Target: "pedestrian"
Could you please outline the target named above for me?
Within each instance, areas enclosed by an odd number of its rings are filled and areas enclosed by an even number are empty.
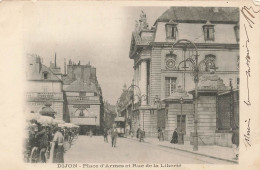
[[[92,137],[93,133],[91,128],[90,131],[90,137]]]
[[[237,127],[236,126],[233,130],[232,139],[232,145],[233,151],[235,155],[235,158],[233,159],[238,160],[239,154],[238,155],[239,145],[239,128]]]
[[[112,147],[116,147],[116,145],[118,134],[116,127],[112,127],[111,132],[112,143]]]
[[[131,134],[131,138],[135,137],[134,136],[134,130],[132,128],[130,132]]]
[[[158,138],[160,142],[161,134],[161,128],[159,126],[158,131]]]
[[[54,163],[64,163],[64,148],[63,146],[64,142],[64,138],[61,132],[61,128],[57,127],[56,126],[55,133],[53,140],[55,146],[54,151]]]
[[[108,143],[108,138],[107,140],[108,132],[107,128],[105,128],[104,131],[104,142]]]
[[[39,145],[40,155],[40,159],[39,161],[43,163],[46,163],[46,153],[48,145],[49,137],[47,133],[48,133],[46,129],[46,127],[40,127],[40,131],[36,134],[38,139],[39,139]]]
[[[138,128],[136,133],[136,137],[138,140],[140,132],[140,130],[142,129]]]
[[[158,135],[159,141],[163,141],[164,139],[164,134],[162,129],[160,127],[158,130]]]
[[[140,130],[139,133],[140,133],[139,136],[139,140],[140,142],[144,141],[145,133],[145,131],[144,130]]]
[[[178,137],[177,128],[175,128],[175,129],[172,136],[172,140],[169,142],[172,143],[176,144],[178,141]]]

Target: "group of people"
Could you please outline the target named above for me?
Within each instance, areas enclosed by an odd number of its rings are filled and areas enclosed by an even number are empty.
[[[26,162],[39,163],[46,163],[47,159],[51,159],[50,161],[54,163],[63,163],[64,161],[64,143],[66,142],[70,144],[71,144],[72,141],[74,137],[78,132],[78,128],[68,128],[66,127],[62,128],[57,126],[57,124],[42,124],[33,119],[28,122],[27,130],[28,134],[28,135],[25,141],[25,149],[24,154],[25,160]]]
[[[113,127],[109,129],[105,128],[104,131],[104,142],[108,143],[108,136],[110,133],[111,139],[112,147],[116,147],[117,140],[118,136],[118,132],[115,126],[113,126]]]

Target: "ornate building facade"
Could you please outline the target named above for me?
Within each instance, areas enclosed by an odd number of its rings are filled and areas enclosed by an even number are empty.
[[[157,129],[161,128],[165,131],[166,137],[170,137],[175,128],[183,129],[185,140],[189,140],[191,135],[194,131],[194,98],[191,94],[195,87],[194,80],[194,65],[189,58],[194,59],[196,50],[191,43],[175,43],[183,39],[193,43],[197,47],[199,68],[200,88],[206,90],[209,88],[215,92],[206,94],[212,96],[211,104],[199,103],[199,107],[203,105],[212,106],[211,108],[200,108],[200,122],[198,125],[199,132],[209,132],[205,136],[216,135],[220,124],[216,115],[223,114],[217,112],[217,107],[218,103],[215,99],[220,92],[224,92],[230,90],[230,80],[232,85],[232,90],[239,88],[239,11],[237,8],[183,7],[171,7],[160,16],[151,28],[148,27],[146,15],[143,11],[132,35],[129,57],[134,60],[134,90],[135,96],[142,96],[134,98],[134,109],[132,115],[132,128],[136,129],[139,127],[145,130],[147,136],[157,136]],[[185,99],[185,104],[182,117],[179,99],[177,100],[178,96]],[[211,86],[212,82],[207,81],[200,82],[206,77],[208,79],[221,84],[215,85],[214,91]],[[226,86],[220,89],[220,85]],[[209,78],[216,76],[219,78],[213,78]]]
[[[64,101],[62,87],[62,80],[56,75],[61,75],[60,68],[56,66],[56,62],[49,67],[43,65],[40,57],[33,55],[27,57],[26,68],[26,78],[27,82],[26,85],[27,89],[26,90],[26,112],[29,113],[31,112],[38,113],[47,105],[51,107],[56,113],[55,118],[58,119],[63,120],[63,113]],[[55,73],[51,70],[55,69]]]
[[[69,118],[70,122],[80,126],[81,134],[85,134],[91,130],[95,133],[99,133],[99,130],[104,129],[102,128],[103,122],[104,113],[103,106],[103,101],[101,88],[98,83],[96,75],[96,68],[95,68],[89,64],[85,65],[81,65],[80,62],[77,65],[70,60],[67,66],[67,73],[63,77],[63,89],[66,100],[65,109],[65,114]]]
[[[40,113],[45,108],[52,109],[55,113],[55,118],[58,119],[73,123],[80,126],[81,134],[86,134],[90,129],[96,133],[100,133],[103,128],[104,120],[104,108],[102,92],[101,88],[97,80],[96,73],[96,68],[95,68],[89,64],[85,65],[75,64],[70,60],[67,66],[65,61],[64,66],[65,74],[62,74],[60,67],[57,66],[56,61],[56,53],[55,55],[55,62],[50,62],[50,67],[43,65],[40,57],[35,55],[29,56],[27,57],[26,76],[27,81],[26,88],[26,113]]]

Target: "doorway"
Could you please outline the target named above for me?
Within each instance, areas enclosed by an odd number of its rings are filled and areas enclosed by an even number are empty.
[[[181,129],[182,129],[182,131],[185,135],[186,133],[186,115],[182,115],[182,122],[181,119],[181,115],[177,115],[177,126],[178,130]]]

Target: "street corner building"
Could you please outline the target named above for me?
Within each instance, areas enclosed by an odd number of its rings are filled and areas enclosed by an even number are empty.
[[[67,71],[63,78],[63,86],[64,94],[66,99],[65,104],[65,114],[67,118],[69,118],[70,122],[80,126],[80,134],[86,134],[91,131],[95,134],[99,133],[102,129],[104,113],[102,91],[97,79],[96,74],[96,69],[89,63],[85,65],[80,65],[80,61],[77,65],[70,60],[67,66]]]
[[[60,68],[56,66],[56,61],[55,64],[51,63],[50,67],[43,65],[42,60],[39,56],[35,55],[28,55],[26,58],[26,81],[27,79],[25,97],[26,95],[26,106],[25,108],[26,114],[39,113],[48,116],[55,117],[55,119],[63,120],[64,106],[64,100],[62,86],[62,80],[61,78],[62,74]]]
[[[64,60],[64,73],[61,72],[61,68],[56,65],[56,55],[55,53],[55,63],[50,62],[50,67],[45,66],[42,62],[42,58],[37,55],[28,55],[26,63],[26,78],[27,82],[26,89],[26,108],[25,106],[26,113],[38,113],[42,115],[54,117],[56,119],[75,124],[80,126],[80,133],[85,135],[87,131],[92,130],[95,134],[100,133],[100,127],[103,123],[103,102],[102,91],[96,76],[96,68],[95,68],[89,64],[81,65],[80,62],[76,64],[70,60],[68,66]]]
[[[197,7],[171,7],[157,19],[152,27],[148,27],[146,14],[142,12],[133,32],[130,47],[129,58],[134,60],[134,75],[133,82],[131,86],[134,93],[132,101],[123,112],[131,129],[136,131],[139,128],[145,131],[146,136],[153,137],[157,137],[159,127],[164,133],[164,139],[170,140],[175,128],[184,135],[184,141],[189,141],[193,144],[194,136],[197,135],[199,145],[215,145],[231,147],[232,130],[239,127],[239,8]]]

